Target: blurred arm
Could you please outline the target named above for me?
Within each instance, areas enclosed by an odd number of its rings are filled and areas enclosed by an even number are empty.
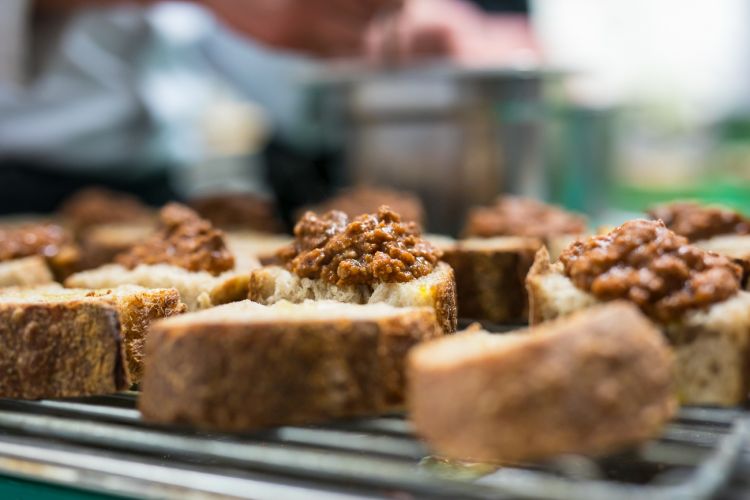
[[[372,21],[386,13],[397,10],[405,0],[192,0],[213,11],[216,16],[236,31],[268,45],[323,56],[359,55],[363,52],[365,33]],[[42,15],[64,14],[83,7],[93,7],[126,3],[122,0],[37,0],[35,5],[38,13]],[[158,0],[139,0],[135,3],[146,5],[156,3]]]

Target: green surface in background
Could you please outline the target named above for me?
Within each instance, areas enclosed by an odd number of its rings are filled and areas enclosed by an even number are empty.
[[[639,186],[619,186],[614,189],[614,205],[618,208],[631,211],[642,211],[655,204],[677,200],[689,199],[709,203],[716,203],[728,206],[750,215],[750,183],[728,182],[707,182],[702,184],[686,187],[664,188],[651,188]]]
[[[82,490],[49,484],[12,478],[5,476],[0,476],[0,499],[9,500],[43,499],[66,500],[101,500],[122,499],[127,497],[116,496],[89,492]]]

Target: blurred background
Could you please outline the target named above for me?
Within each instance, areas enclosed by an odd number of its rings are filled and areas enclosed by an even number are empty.
[[[215,195],[246,195],[271,203],[289,226],[298,207],[322,200],[344,186],[356,184],[387,186],[417,193],[425,203],[429,230],[456,234],[469,206],[489,203],[500,193],[516,193],[554,202],[590,215],[595,223],[613,223],[656,202],[685,197],[724,203],[750,213],[750,3],[743,0],[704,2],[630,0],[212,0],[188,2],[93,0],[3,0],[0,4],[0,210],[1,214],[49,212],[82,186],[101,185],[134,194],[150,204]]]

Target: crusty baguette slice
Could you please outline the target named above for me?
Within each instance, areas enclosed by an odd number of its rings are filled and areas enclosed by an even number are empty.
[[[461,317],[490,320],[498,323],[525,322],[527,318],[527,298],[524,279],[534,260],[534,255],[542,244],[539,240],[531,238],[509,237],[475,238],[456,241],[453,246],[442,246],[444,253],[443,260],[453,267],[456,278],[458,305],[458,311]]]
[[[44,258],[40,256],[32,256],[30,257],[16,259],[4,262],[0,262],[0,287],[31,286],[52,283],[54,282],[54,278]]]
[[[679,321],[659,326],[676,353],[676,389],[680,401],[685,404],[704,404],[730,406],[745,402],[750,386],[750,292],[742,291],[730,299],[713,305],[704,310],[691,311]],[[527,284],[530,300],[530,323],[534,324],[570,314],[578,310],[589,307],[600,302],[594,296],[579,289],[562,273],[562,266],[559,262],[551,263],[548,254],[540,249],[527,279]]]
[[[357,305],[326,301],[310,301],[300,304],[282,302],[269,306],[243,301],[158,322],[153,325],[148,341],[146,368],[139,405],[145,419],[152,422],[182,424],[228,431],[249,430],[276,425],[316,423],[333,418],[375,414],[403,406],[404,377],[403,365],[407,351],[416,343],[442,334],[430,308],[396,308],[385,304]]]
[[[143,372],[143,351],[148,329],[152,321],[185,312],[186,308],[175,289],[151,289],[130,285],[124,285],[116,288],[95,290],[85,289],[68,289],[57,286],[48,286],[20,289],[7,289],[0,291],[0,304],[10,303],[59,304],[82,302],[101,303],[113,307],[117,313],[118,329],[125,356],[124,377],[128,384],[139,383]]]
[[[632,445],[654,436],[675,411],[676,406],[672,391],[672,355],[657,328],[631,304],[620,302],[590,309],[565,319],[540,326],[532,333],[525,331],[501,335],[482,332],[461,333],[417,346],[407,356],[408,406],[416,430],[437,452],[454,458],[507,463],[540,459],[563,453],[598,455]]]
[[[331,300],[355,304],[373,304],[382,302],[399,307],[432,307],[439,323],[447,334],[455,331],[457,322],[456,291],[454,273],[450,266],[440,262],[431,274],[405,283],[380,283],[371,288],[367,286],[350,286],[340,287],[319,279],[302,278],[278,266],[267,266],[251,272],[248,298],[253,301],[268,305],[284,300],[295,303],[299,303],[308,300]]]
[[[249,271],[230,271],[215,277],[207,272],[192,272],[179,267],[167,264],[142,264],[132,269],[128,269],[118,264],[109,264],[99,268],[74,274],[65,281],[65,286],[75,288],[106,288],[129,284],[133,284],[148,288],[174,288],[179,292],[181,299],[191,311],[208,308],[212,306],[247,298],[249,278]]]

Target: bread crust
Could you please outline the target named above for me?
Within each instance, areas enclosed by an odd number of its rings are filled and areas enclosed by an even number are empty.
[[[217,321],[193,323],[162,321],[153,324],[146,350],[146,367],[139,407],[145,419],[151,422],[189,425],[225,431],[244,431],[279,425],[316,423],[334,418],[376,414],[402,407],[405,383],[403,366],[406,353],[415,343],[442,334],[430,310],[423,308],[380,319],[295,321],[287,320],[242,323]]]
[[[80,396],[111,393],[128,388],[123,360],[124,354],[120,339],[120,325],[116,309],[111,305],[89,301],[71,301],[59,303],[41,304],[0,303],[0,370],[4,374],[0,379],[0,397],[31,399]]]
[[[541,281],[543,277],[553,272],[550,256],[548,251],[544,246],[536,252],[534,260],[525,280],[528,300],[528,321],[531,326],[535,325],[547,319],[554,319],[557,315],[555,310],[548,303],[546,291]]]
[[[179,294],[176,289],[142,289],[137,292],[122,295],[112,294],[108,291],[102,292],[100,298],[116,307],[121,326],[121,333],[126,363],[126,377],[130,385],[140,383],[144,370],[144,350],[149,327],[153,321],[186,312],[187,306],[181,302]],[[91,292],[92,296],[96,296],[97,292]]]
[[[518,242],[512,245],[499,244],[495,247],[471,248],[460,240],[452,247],[446,247],[443,258],[454,270],[456,281],[458,308],[461,317],[477,319],[484,319],[499,323],[525,322],[528,309],[527,293],[524,284],[525,277],[531,266],[536,252],[541,245],[540,240],[512,238]]]
[[[598,455],[629,446],[654,436],[675,411],[676,404],[672,394],[672,356],[659,331],[632,304],[614,303],[578,313],[561,321],[549,323],[530,333],[526,331],[500,336],[483,333],[462,333],[418,346],[410,353],[408,361],[408,406],[416,431],[439,453],[455,458],[506,463],[539,459],[563,453]]]
[[[434,308],[436,317],[441,327],[445,333],[454,333],[457,328],[458,315],[457,290],[455,272],[450,266],[446,271],[447,275],[446,279],[441,280],[434,288]]]

